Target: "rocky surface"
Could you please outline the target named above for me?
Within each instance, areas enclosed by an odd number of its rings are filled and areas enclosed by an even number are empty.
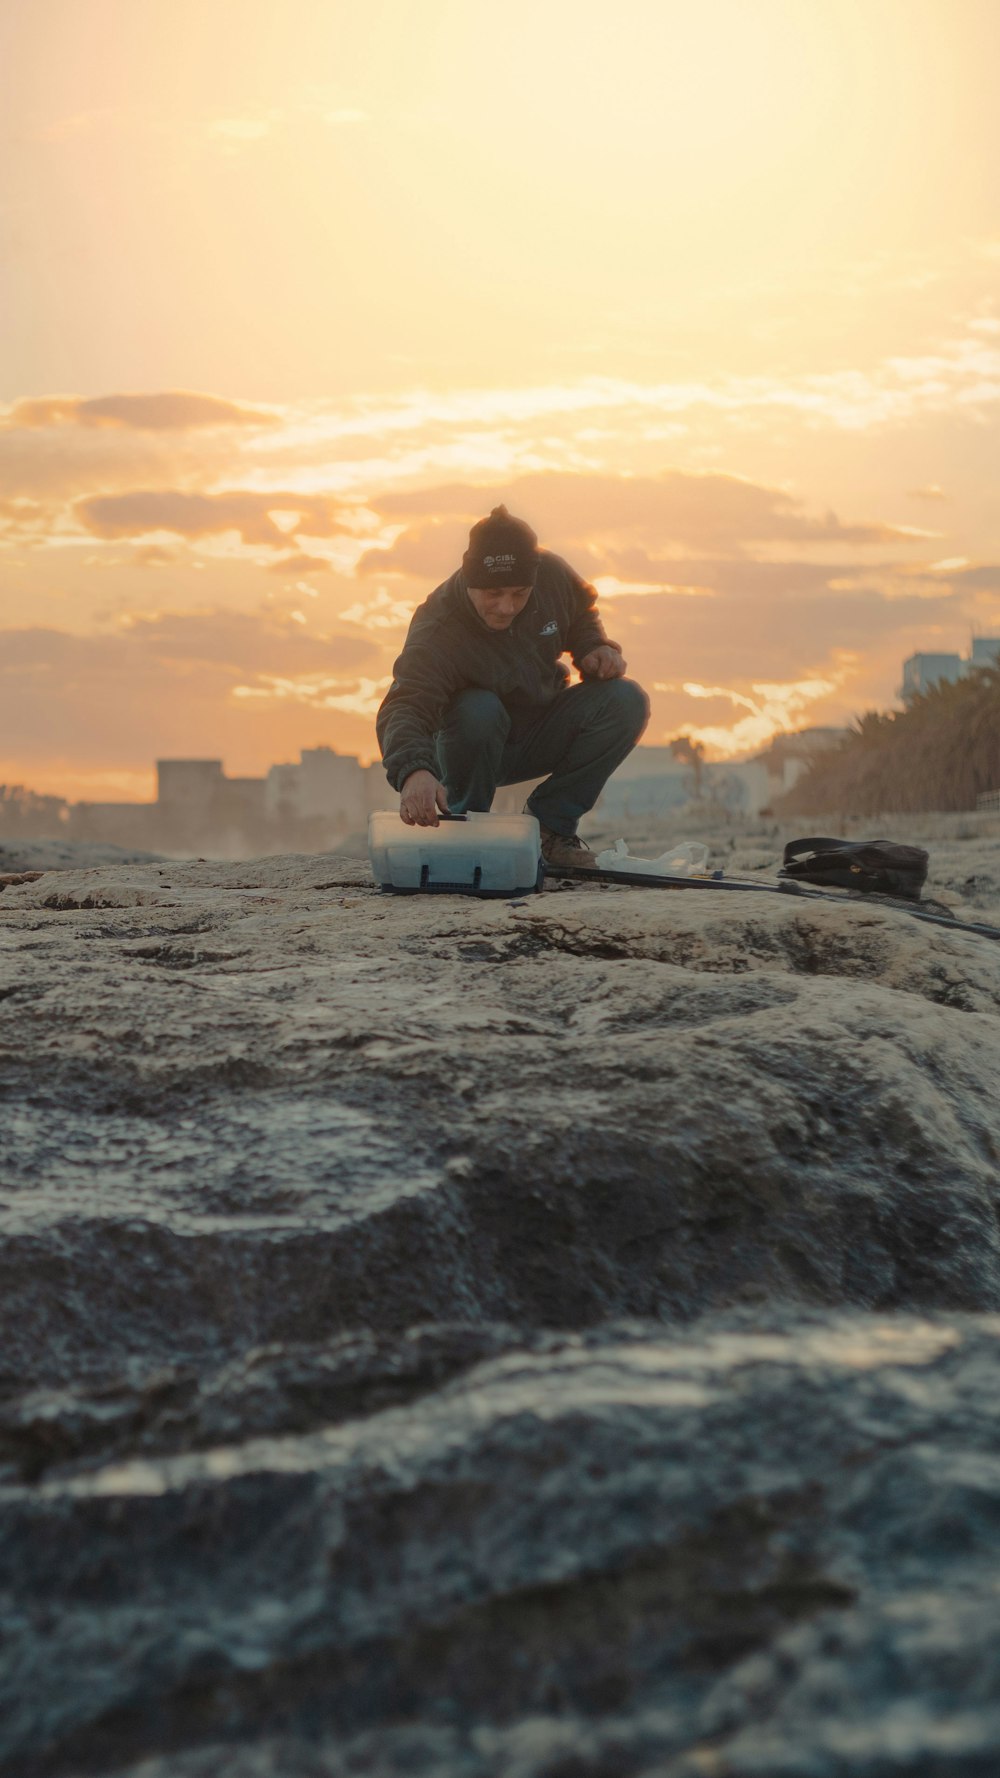
[[[160,855],[145,851],[127,848],[108,842],[87,842],[46,838],[27,838],[18,840],[0,840],[0,881],[5,874],[37,870],[47,871],[160,861]]]
[[[326,857],[65,870],[5,887],[0,898],[0,1773],[3,1778],[257,1778],[424,1773],[445,1778],[883,1778],[991,1778],[1000,1767],[1000,1103],[1000,945],[867,903],[573,885],[520,903],[382,897],[359,861]],[[938,824],[929,892],[962,915],[1000,919],[1000,840],[985,824]],[[780,835],[746,829],[715,840],[715,863],[773,870]]]

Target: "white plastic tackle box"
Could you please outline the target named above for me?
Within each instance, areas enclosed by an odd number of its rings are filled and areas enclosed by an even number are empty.
[[[538,820],[532,816],[472,813],[464,817],[444,817],[437,828],[407,826],[395,811],[377,811],[369,819],[369,854],[374,877],[383,890],[400,893],[461,893],[486,897],[534,893],[541,888],[543,871]]]

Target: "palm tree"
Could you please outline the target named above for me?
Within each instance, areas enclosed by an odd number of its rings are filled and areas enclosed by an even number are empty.
[[[672,756],[679,761],[692,767],[694,776],[695,799],[700,801],[705,748],[703,744],[685,735],[676,738],[669,743]]]

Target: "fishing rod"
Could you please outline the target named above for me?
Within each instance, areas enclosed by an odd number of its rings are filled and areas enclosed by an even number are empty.
[[[704,877],[644,873],[597,867],[562,867],[544,872],[547,881],[570,877],[575,880],[649,888],[683,890],[716,890],[790,896],[837,905],[875,905],[902,911],[919,920],[953,931],[966,932],[1000,941],[1000,928],[983,923],[963,921],[946,914],[937,914],[894,897],[846,892],[843,897],[821,889],[807,888],[791,879],[771,882],[756,882],[727,878],[720,872]]]

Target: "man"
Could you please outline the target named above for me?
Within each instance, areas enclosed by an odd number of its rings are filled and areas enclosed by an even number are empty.
[[[628,678],[620,647],[607,638],[596,608],[596,593],[565,561],[539,548],[535,532],[500,505],[473,527],[461,568],[435,590],[415,612],[390,688],[377,715],[377,732],[388,781],[401,793],[400,814],[407,825],[438,826],[440,814],[490,810],[497,786],[549,775],[532,793],[526,807],[540,822],[542,855],[550,867],[594,868],[594,856],[577,835],[578,820],[594,805],[607,779],[636,744],[648,721],[648,697]],[[583,679],[572,686],[562,653],[569,652]]]

